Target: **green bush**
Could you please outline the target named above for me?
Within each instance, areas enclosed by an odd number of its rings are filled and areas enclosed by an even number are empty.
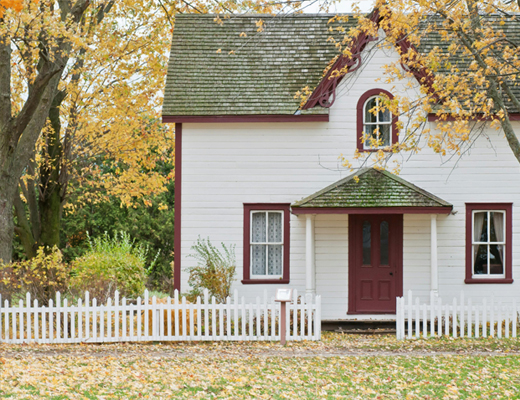
[[[187,293],[187,299],[192,302],[196,301],[197,296],[201,296],[205,288],[208,289],[210,296],[214,296],[218,302],[223,303],[230,294],[231,287],[235,274],[236,269],[235,246],[233,245],[228,248],[222,242],[223,253],[210,243],[209,239],[206,240],[199,237],[197,241],[192,247],[193,253],[188,256],[197,259],[198,263],[196,267],[186,268],[189,273],[189,278],[188,282],[191,288],[190,292]]]
[[[122,231],[111,237],[106,232],[103,236],[89,240],[90,248],[84,255],[73,261],[72,270],[71,289],[80,296],[87,289],[92,297],[104,303],[109,297],[113,297],[116,290],[120,291],[120,295],[129,298],[136,298],[144,292],[148,273],[154,265],[146,266],[146,262],[148,249],[141,245],[136,245],[127,233]]]

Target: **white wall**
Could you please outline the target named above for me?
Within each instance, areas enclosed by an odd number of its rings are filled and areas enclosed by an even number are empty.
[[[350,174],[340,166],[339,158],[341,154],[352,160],[356,144],[356,108],[359,97],[369,89],[382,88],[396,94],[416,95],[416,82],[385,83],[376,79],[381,76],[381,67],[397,56],[390,50],[378,50],[368,54],[364,67],[349,76],[338,89],[338,97],[330,112],[330,123],[265,123],[183,124],[182,231],[182,269],[194,265],[194,260],[186,256],[199,235],[204,238],[209,237],[214,244],[221,242],[235,245],[238,264],[236,288],[249,300],[262,295],[266,287],[272,296],[277,285],[242,285],[243,203],[295,202]],[[465,285],[465,202],[514,202],[513,240],[519,236],[520,222],[520,167],[501,132],[488,129],[474,144],[469,152],[451,159],[437,155],[427,148],[419,154],[395,156],[402,164],[401,177],[454,204],[453,215],[438,217],[439,294],[448,299],[464,290],[469,295],[492,294],[513,297],[520,287],[520,251],[513,249],[513,277],[519,280],[511,285]],[[323,315],[325,319],[346,318],[348,263],[348,216],[318,215],[316,221],[316,289],[323,297]],[[404,215],[404,290],[412,289],[426,300],[430,289],[430,215]],[[305,218],[291,215],[291,287],[305,290]],[[182,290],[187,290],[187,273],[182,274]]]

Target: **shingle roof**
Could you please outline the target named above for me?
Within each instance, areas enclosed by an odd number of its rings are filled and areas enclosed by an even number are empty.
[[[296,92],[307,86],[312,89],[319,84],[325,68],[338,53],[333,43],[326,41],[331,34],[328,22],[335,14],[307,14],[283,16],[261,15],[241,15],[222,20],[222,26],[215,22],[215,16],[206,14],[178,14],[175,21],[163,107],[163,116],[274,115],[291,115],[298,111],[300,100],[293,98]],[[427,34],[421,41],[419,52],[427,52],[437,46],[443,51],[447,51],[448,42],[442,41],[440,33],[434,31]],[[520,44],[520,30],[517,22],[496,26],[505,32],[509,40]],[[316,107],[300,112],[303,114],[328,114],[328,108]],[[463,70],[467,68],[468,60],[453,58],[450,62]],[[348,22],[341,21],[341,25],[347,30],[358,23],[356,18],[349,18]],[[257,32],[256,20],[264,20],[265,31]],[[520,86],[514,86],[513,91],[520,98]],[[511,104],[506,98],[506,104],[515,112]],[[343,35],[339,32],[335,32],[339,39]]]
[[[428,17],[428,23],[430,26],[430,31],[426,34],[422,36],[418,51],[423,54],[427,54],[437,47],[442,54],[449,54],[448,48],[452,43],[451,41],[443,40],[440,32],[442,29],[442,18]],[[484,15],[484,22],[492,26],[496,35],[504,34],[511,46],[520,46],[520,40],[520,15],[517,14],[517,19],[501,22],[502,16],[496,15]],[[449,66],[455,68],[461,71],[468,71],[469,66],[473,59],[466,56],[461,55],[463,49],[461,48],[458,56],[453,54],[449,57]],[[510,112],[520,112],[520,110],[516,110],[508,96],[504,92],[503,97],[506,106]],[[516,85],[510,85],[512,91],[518,99],[520,97],[520,86]],[[441,63],[438,73],[453,73],[446,67],[444,63]],[[437,28],[432,29],[433,25]]]
[[[294,208],[363,208],[386,207],[441,207],[452,208],[451,204],[399,177],[386,171],[381,171],[371,168],[364,168],[357,172],[291,205]],[[357,175],[359,180],[354,179]]]
[[[330,35],[327,23],[333,15],[292,15],[287,17],[259,15],[234,16],[229,19],[222,19],[223,25],[216,24],[214,15],[186,14],[176,16],[164,98],[163,115],[208,115],[293,114],[299,109],[299,100],[294,98],[296,92],[306,86],[314,87],[318,84],[324,69],[337,53],[335,46],[326,40]],[[327,109],[318,107],[304,113],[327,114]],[[255,22],[261,19],[265,22],[264,32],[258,32]],[[353,17],[348,24],[356,25]],[[247,36],[240,36],[243,31]]]

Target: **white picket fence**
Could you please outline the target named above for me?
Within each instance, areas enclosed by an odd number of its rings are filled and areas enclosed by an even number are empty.
[[[396,324],[396,333],[397,339],[440,336],[465,337],[473,338],[486,337],[517,337],[519,308],[517,307],[516,300],[506,302],[493,298],[488,299],[484,298],[474,302],[471,298],[466,299],[462,291],[459,299],[453,298],[453,302],[443,304],[441,298],[437,297],[434,293],[430,293],[430,304],[421,304],[417,296],[414,301],[412,291],[408,291],[407,297],[397,297]]]
[[[180,301],[177,290],[172,298],[158,300],[155,296],[150,299],[147,290],[143,299],[139,297],[136,301],[130,302],[125,298],[120,300],[117,291],[113,301],[109,298],[105,305],[97,304],[96,299],[89,300],[89,292],[74,305],[69,305],[67,299],[62,299],[58,292],[55,301],[50,300],[48,306],[39,306],[37,300],[32,301],[28,292],[25,303],[21,299],[16,307],[6,300],[2,302],[0,294],[0,343],[73,343],[86,342],[90,343],[156,341],[250,341],[254,340],[269,341],[280,340],[280,304],[272,298],[268,301],[266,292],[262,301],[257,296],[256,303],[245,303],[243,296],[240,300],[236,290],[232,298],[228,297],[226,303],[219,304],[205,292],[203,298],[198,297],[196,303],[189,304],[184,296]],[[293,293],[293,301],[287,304],[285,317],[287,322],[286,340],[321,340],[321,297],[309,295],[299,296],[296,289]]]

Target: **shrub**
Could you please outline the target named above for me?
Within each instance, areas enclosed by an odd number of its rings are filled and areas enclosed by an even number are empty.
[[[0,266],[0,294],[2,294],[2,298],[11,301],[21,298],[25,299],[25,295],[28,291],[33,299],[37,299],[39,304],[47,306],[50,299],[54,299],[57,291],[63,293],[67,292],[69,280],[69,269],[63,261],[62,254],[57,247],[44,251],[44,247],[40,247],[35,257],[31,259],[12,263]]]
[[[80,295],[86,290],[90,291],[91,298],[95,298],[99,301],[104,303],[109,297],[113,297],[116,290],[120,291],[120,295],[129,298],[135,298],[143,293],[147,276],[153,265],[146,267],[146,257],[148,249],[141,245],[136,245],[127,233],[122,231],[111,237],[106,233],[101,237],[89,239],[90,248],[85,254],[73,261],[73,277],[71,283],[73,290]]]
[[[188,268],[189,276],[188,282],[191,288],[190,292],[186,296],[188,300],[195,302],[197,296],[201,296],[204,289],[208,289],[210,296],[215,296],[217,301],[223,303],[230,294],[231,287],[235,274],[236,268],[235,249],[234,245],[227,247],[222,243],[223,253],[220,252],[216,247],[212,245],[209,239],[206,240],[199,237],[197,241],[192,247],[193,253],[188,256],[195,258],[198,262],[197,266]]]

